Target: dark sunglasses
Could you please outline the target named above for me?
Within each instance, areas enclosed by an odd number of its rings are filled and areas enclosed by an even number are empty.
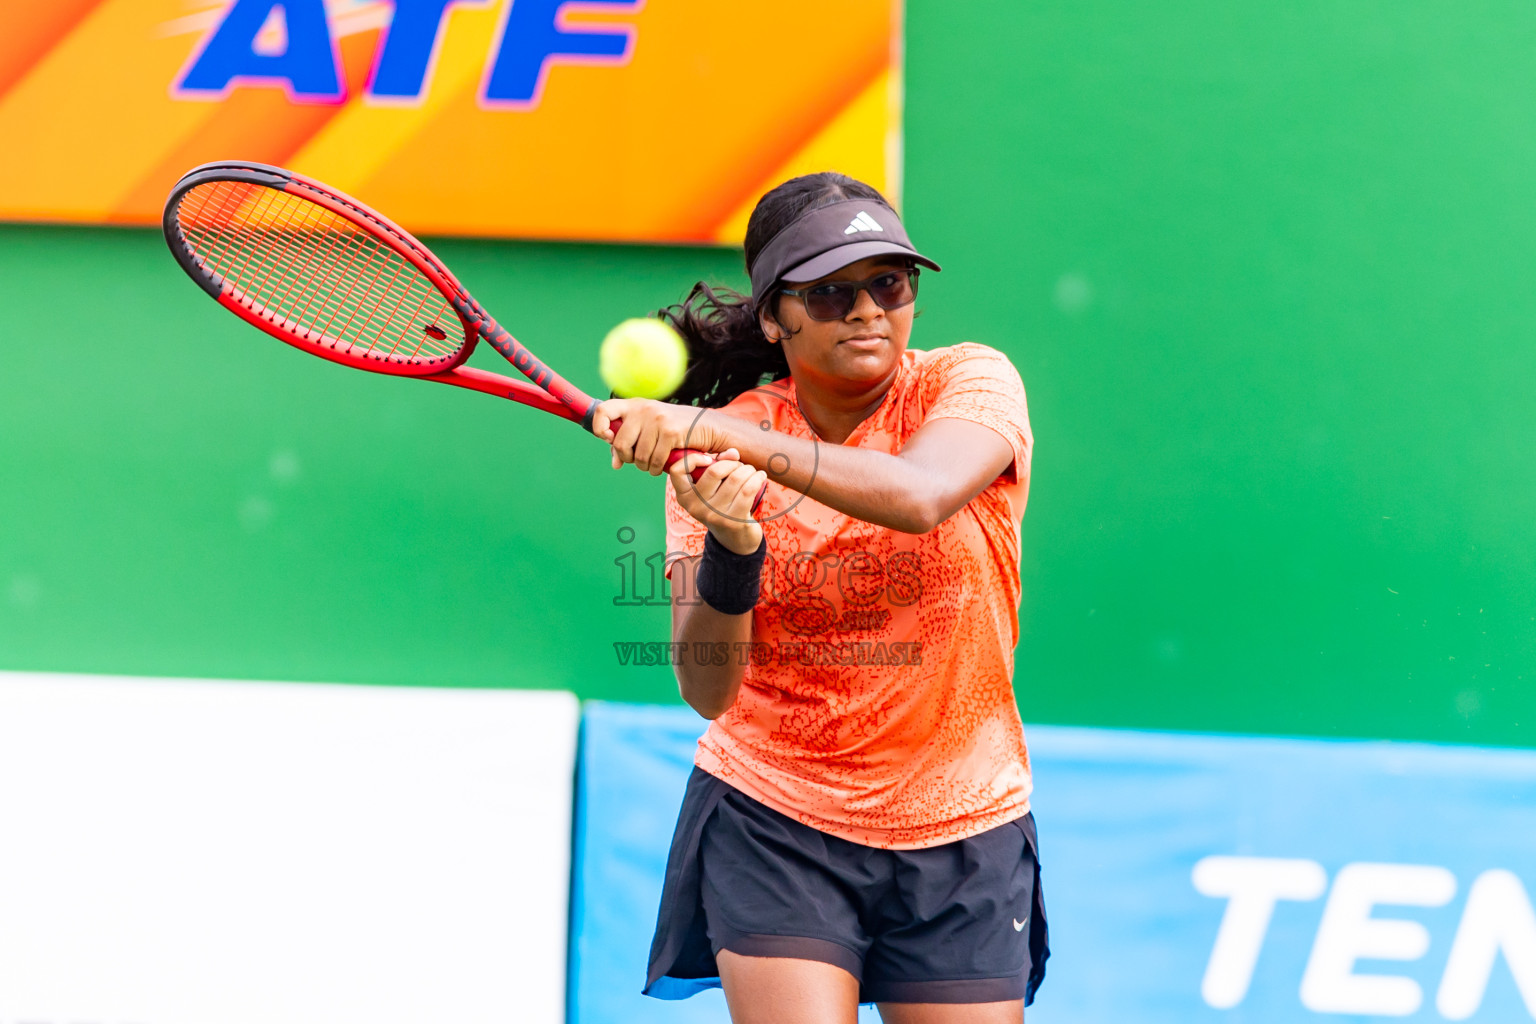
[[[782,289],[781,294],[795,296],[801,299],[809,318],[819,321],[841,320],[854,308],[860,291],[868,291],[872,299],[883,309],[889,311],[909,305],[915,301],[918,285],[918,267],[896,270],[889,270],[863,281],[833,281],[802,289]]]

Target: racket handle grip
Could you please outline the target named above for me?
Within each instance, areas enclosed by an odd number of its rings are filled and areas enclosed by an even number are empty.
[[[690,453],[709,454],[695,449],[674,449],[667,458],[664,465],[666,470],[670,470],[675,463]],[[750,510],[755,514],[759,509],[766,493],[767,486],[766,481],[754,499]],[[691,471],[690,475],[695,482],[699,480],[708,467],[707,465],[698,467]],[[616,432],[622,425],[622,419],[617,419],[609,422],[609,428]]]
[[[664,468],[668,471],[680,460],[689,454],[707,454],[699,450],[691,449],[673,449],[664,463]],[[691,471],[690,475],[695,482],[699,480],[708,467],[708,465],[697,467]]]
[[[669,455],[665,462],[665,468],[669,470],[678,461],[691,453],[706,454],[694,449],[674,449]],[[755,496],[751,509],[754,514],[758,511],[766,493],[767,486],[766,481]],[[691,471],[690,475],[696,483],[708,467],[700,466]]]

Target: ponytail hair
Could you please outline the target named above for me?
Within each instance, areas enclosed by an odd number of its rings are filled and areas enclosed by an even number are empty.
[[[781,346],[767,341],[751,299],[726,287],[717,289],[699,281],[682,302],[658,311],[656,315],[676,329],[688,348],[688,366],[682,383],[668,400],[675,403],[717,408],[767,381],[788,377],[790,371]]]
[[[743,393],[769,381],[787,378],[790,372],[781,344],[768,341],[759,322],[759,308],[777,315],[778,283],[766,296],[749,297],[731,289],[698,282],[682,302],[657,311],[656,315],[676,329],[685,341],[689,357],[684,381],[667,401],[713,408],[724,406]],[[838,172],[821,172],[789,179],[760,198],[749,219],[743,250],[748,273],[763,249],[778,233],[808,211],[846,199],[862,199],[890,206],[875,188]]]

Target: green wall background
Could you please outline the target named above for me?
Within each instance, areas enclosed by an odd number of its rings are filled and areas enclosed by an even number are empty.
[[[917,347],[975,339],[1007,350],[1025,376],[1037,441],[1016,684],[1025,721],[1536,746],[1536,457],[1536,291],[1536,10],[1518,4],[1300,0],[1282,9],[1193,0],[1141,9],[1121,3],[908,0],[907,223],[947,270],[926,279]],[[607,468],[604,448],[569,425],[485,398],[328,367],[267,340],[224,314],[181,276],[154,232],[8,225],[0,242],[0,668],[400,684],[572,688],[586,698],[675,701],[670,670],[620,665],[613,643],[665,637],[663,607],[617,607],[620,556],[661,550],[660,481]],[[743,283],[734,251],[443,241],[440,253],[490,309],[577,382],[596,391],[595,343],[613,322],[675,300],[699,277]]]

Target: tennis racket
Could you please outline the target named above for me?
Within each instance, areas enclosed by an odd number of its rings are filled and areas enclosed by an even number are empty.
[[[500,326],[460,284],[441,261],[409,233],[361,203],[302,175],[268,165],[235,161],[204,164],[183,175],[168,197],[163,220],[165,238],[182,269],[223,307],[259,329],[310,354],[357,369],[448,384],[515,401],[581,424],[590,433],[598,401],[570,384]],[[532,383],[520,381],[464,365],[482,336]],[[668,467],[689,450],[672,451]]]

